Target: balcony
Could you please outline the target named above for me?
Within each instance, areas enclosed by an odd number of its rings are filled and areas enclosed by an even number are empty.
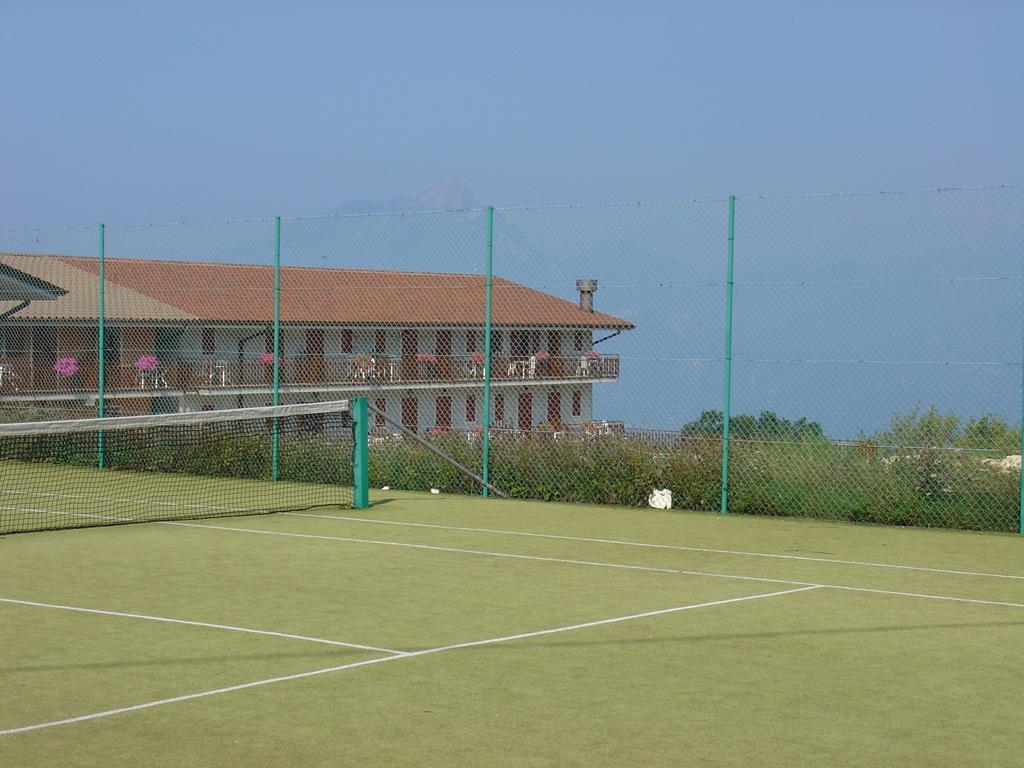
[[[429,354],[394,356],[366,354],[285,357],[280,361],[280,387],[309,390],[326,389],[360,389],[366,387],[427,387],[441,385],[483,383],[484,366],[480,355],[444,356]],[[155,394],[162,391],[216,392],[265,391],[273,388],[273,357],[265,354],[257,358],[216,359],[208,357],[159,361],[141,370],[137,362],[107,362],[105,391],[109,394]],[[95,394],[98,383],[97,360],[76,361],[74,373],[54,371],[54,361],[31,360],[25,357],[0,358],[0,397],[26,399],[30,396],[62,396]],[[615,380],[619,374],[619,356],[590,354],[567,356],[500,356],[493,358],[492,381],[512,383]]]

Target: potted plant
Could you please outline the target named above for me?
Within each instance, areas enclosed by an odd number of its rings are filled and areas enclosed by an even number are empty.
[[[433,377],[436,373],[436,368],[439,362],[438,358],[435,354],[427,353],[421,353],[416,355],[416,361],[423,375],[428,378]]]
[[[81,369],[76,358],[69,356],[61,356],[54,362],[53,369],[57,374],[60,380],[70,389],[83,389],[80,375]]]
[[[158,359],[155,355],[147,354],[139,357],[136,362],[136,366],[139,371],[146,372],[153,372],[157,370],[159,363]]]
[[[353,360],[353,365],[356,372],[363,374],[369,373],[373,369],[374,361],[370,355],[366,354],[358,354]]]

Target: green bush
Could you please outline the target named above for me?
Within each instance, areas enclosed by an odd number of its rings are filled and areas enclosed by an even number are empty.
[[[1018,530],[1018,472],[991,461],[1017,452],[1020,431],[993,415],[963,422],[953,414],[917,409],[894,416],[889,428],[844,445],[824,438],[818,425],[801,418],[791,422],[766,412],[753,419],[732,442],[729,503],[731,512],[915,526],[1005,531]],[[491,441],[491,482],[513,498],[643,507],[654,488],[670,488],[677,508],[717,511],[720,501],[721,438],[712,430],[719,416],[711,410],[666,443],[648,444],[620,434],[598,435],[540,433],[525,437],[495,433]],[[136,432],[111,432],[106,435],[106,461],[111,468],[237,478],[270,479],[271,451],[267,433],[234,429],[171,440]],[[452,464],[414,441],[386,439],[370,443],[370,485],[422,491],[435,487],[452,494],[479,494],[479,485]],[[280,479],[311,483],[351,485],[351,442],[305,433],[280,439],[279,456]],[[0,458],[95,467],[97,459],[96,434],[58,434],[0,440]],[[479,475],[482,436],[444,432],[428,438],[437,448]]]

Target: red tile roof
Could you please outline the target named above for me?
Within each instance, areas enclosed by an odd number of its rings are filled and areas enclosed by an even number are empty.
[[[293,267],[281,267],[281,317],[283,322],[325,324],[482,325],[485,302],[485,279],[478,275]],[[205,321],[239,323],[267,322],[273,315],[273,271],[270,265],[243,265],[108,258],[105,263],[105,280]],[[582,311],[575,303],[496,277],[493,283],[493,324],[504,326],[559,326],[622,329],[634,327],[628,321],[603,313]],[[98,276],[98,258],[57,256],[62,263]]]

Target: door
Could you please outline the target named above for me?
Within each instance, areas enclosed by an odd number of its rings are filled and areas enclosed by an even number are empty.
[[[38,389],[51,390],[56,388],[58,374],[53,370],[57,357],[57,338],[56,329],[51,327],[37,327],[32,329],[33,375],[33,386]]]
[[[404,427],[414,433],[418,432],[418,403],[417,398],[413,397],[402,398],[401,405],[401,420]]]
[[[324,379],[324,351],[325,347],[324,332],[322,328],[306,329],[305,364],[303,374],[304,381],[311,383],[322,383]]]
[[[65,383],[73,383],[75,389],[96,390],[98,386],[97,372],[98,368],[98,340],[97,331],[91,328],[68,326],[56,328],[57,348],[55,357],[72,357],[77,363],[80,372],[74,377]],[[58,374],[58,378],[64,378]]]
[[[519,393],[518,402],[517,425],[519,430],[524,431],[531,431],[533,426],[532,419],[533,405],[532,394],[528,392]]]
[[[561,422],[561,399],[560,392],[556,391],[548,392],[547,401],[547,422],[556,428]]]
[[[565,361],[562,350],[562,339],[560,331],[551,329],[548,333],[548,341],[547,350],[550,355],[547,374],[554,377],[560,377],[564,375]]]
[[[401,336],[401,349],[402,353],[401,362],[401,378],[406,381],[415,380],[417,377],[417,367],[416,356],[418,352],[418,331],[415,329],[403,329]]]
[[[435,426],[442,429],[450,429],[452,424],[452,396],[442,395],[436,398],[435,421]]]
[[[454,363],[452,355],[453,351],[452,333],[451,329],[439,329],[437,332],[437,345],[438,366],[437,368],[439,377],[446,380],[452,380],[454,373]]]
[[[186,383],[185,367],[182,361],[182,342],[184,334],[184,328],[178,327],[160,327],[155,330],[154,343],[155,353],[159,363],[159,381],[165,386],[171,388],[182,388]],[[163,412],[154,410],[154,413]]]

